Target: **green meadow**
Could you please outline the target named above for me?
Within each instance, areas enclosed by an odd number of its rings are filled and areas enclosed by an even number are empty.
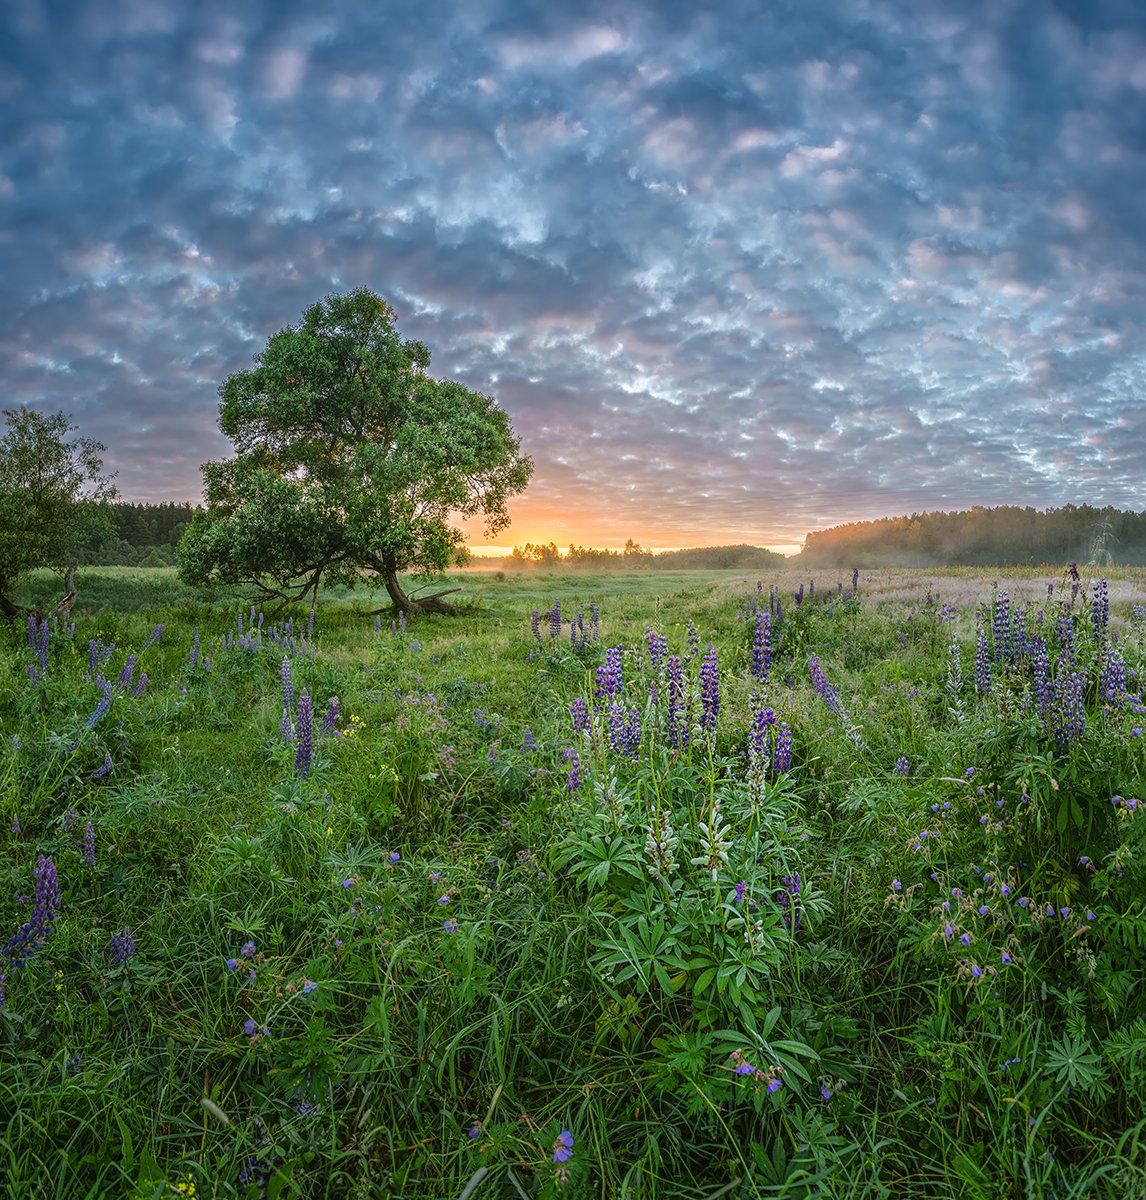
[[[1146,814],[1146,569],[1010,570],[773,572],[458,573],[460,613],[395,622],[383,592],[330,590],[316,611],[259,612],[240,596],[184,587],[171,569],[81,569],[75,612],[44,627],[0,629],[0,1194],[15,1197],[306,1197],[953,1198],[1023,1200],[1146,1197]],[[17,599],[47,605],[59,580],[33,575]]]

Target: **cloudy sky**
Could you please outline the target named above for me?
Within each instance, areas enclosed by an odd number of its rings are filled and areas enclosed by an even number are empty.
[[[1136,0],[675,3],[306,3],[0,0],[0,373],[4,402],[71,411],[83,432],[102,439],[127,499],[199,498],[199,463],[229,451],[215,424],[218,384],[324,293],[367,284],[396,306],[400,331],[431,346],[432,370],[499,397],[537,468],[502,541],[675,546],[745,541],[794,549],[806,531],[851,519],[980,503],[1146,505],[1146,6]]]

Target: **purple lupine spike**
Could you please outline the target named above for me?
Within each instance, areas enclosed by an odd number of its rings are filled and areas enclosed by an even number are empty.
[[[773,752],[773,770],[778,774],[782,774],[790,770],[792,753],[792,734],[788,723],[781,723],[777,728]]]
[[[97,780],[106,777],[113,769],[113,764],[109,752],[105,751],[104,762],[92,775],[93,780]]]
[[[1105,577],[1095,581],[1093,585],[1092,614],[1092,624],[1096,643],[1101,644],[1105,638],[1109,623],[1108,583]]]
[[[649,627],[646,631],[646,643],[651,666],[655,672],[660,670],[667,655],[667,638]]]
[[[1011,634],[1011,603],[1007,592],[1003,591],[996,596],[993,608],[993,622],[992,626],[994,647],[993,659],[997,662],[1003,659],[1012,657]]]
[[[700,723],[702,728],[710,732],[715,732],[720,704],[719,691],[719,675],[716,650],[709,642],[700,669],[700,682],[702,710]]]
[[[328,701],[327,709],[320,728],[320,738],[325,739],[336,733],[340,712],[340,703],[338,695],[332,695]]]
[[[754,717],[749,736],[749,757],[751,762],[759,762],[765,760],[768,743],[769,730],[776,722],[775,711],[770,707],[766,707],[757,711]]]
[[[132,687],[134,680],[134,674],[136,658],[134,654],[129,654],[117,679],[115,686],[122,690],[126,690]]]
[[[808,669],[814,689],[830,712],[834,715],[843,718],[844,712],[837,690],[831,685],[824,672],[818,655],[813,654],[808,659]]]
[[[60,893],[55,865],[51,856],[40,855],[33,873],[34,889],[32,910],[30,916],[0,950],[0,957],[6,958],[8,967],[20,968],[40,949],[53,930],[58,916],[60,904]],[[2,981],[0,981],[0,994],[2,994]]]
[[[682,750],[688,747],[690,734],[685,707],[683,665],[680,657],[673,655],[666,660],[667,692],[666,735],[670,746],[676,750]]]
[[[578,697],[573,700],[570,706],[570,712],[572,719],[573,731],[577,733],[586,730],[589,725],[589,711],[588,706],[584,699]]]
[[[40,672],[42,676],[46,676],[49,665],[49,623],[47,618],[42,618],[40,622],[38,638],[34,647],[37,657]]]
[[[399,632],[404,635],[406,633],[407,625],[406,615],[404,611],[399,611],[398,618]]]
[[[1052,682],[1050,676],[1050,664],[1045,639],[1040,636],[1033,638],[1032,662],[1034,681],[1034,693],[1036,713],[1045,724],[1049,721],[1054,697]]]
[[[1085,730],[1086,722],[1084,703],[1084,677],[1082,672],[1069,670],[1061,657],[1056,666],[1055,693],[1055,738],[1060,750],[1065,749],[1070,743],[1081,739]]]
[[[148,681],[148,676],[146,672],[141,672],[139,676],[135,687],[132,694],[136,698],[141,698],[145,693]]]
[[[94,867],[96,864],[95,831],[92,822],[87,822],[83,837],[83,842],[82,857],[85,864]]]
[[[752,674],[763,683],[767,682],[770,671],[772,658],[771,614],[763,610],[758,610],[755,615],[755,624],[752,649]]]
[[[311,698],[308,692],[304,689],[299,698],[296,726],[297,734],[297,747],[295,759],[295,773],[302,777],[308,776],[310,772],[312,748],[313,718]]]
[[[99,664],[99,643],[98,639],[94,639],[89,642],[88,669],[88,676],[94,678],[98,670]]]
[[[598,603],[594,601],[590,605],[591,628],[592,638],[593,641],[598,641],[600,636],[600,607]]]
[[[284,656],[280,670],[280,677],[283,707],[289,713],[295,707],[295,697],[290,660]]]
[[[113,936],[108,947],[108,952],[114,966],[121,966],[134,956],[136,952],[135,940],[130,930],[126,928],[121,933]]]
[[[800,930],[803,920],[801,910],[800,897],[802,886],[801,876],[796,872],[789,876],[783,876],[780,881],[784,889],[778,895],[777,900],[785,927],[794,933]]]
[[[623,649],[619,645],[606,649],[605,663],[597,668],[595,695],[601,700],[605,702],[621,692],[623,685],[622,659]]]
[[[542,640],[540,630],[540,611],[535,608],[531,614],[531,631],[533,636],[539,644]]]
[[[563,756],[568,763],[569,767],[566,783],[566,792],[571,793],[579,789],[582,785],[580,770],[580,760],[575,747],[568,747],[563,752]]]
[[[894,768],[894,774],[905,777],[910,774],[910,766],[909,759],[905,756],[900,755],[897,759]]]
[[[27,671],[29,679],[33,685],[38,685],[43,681],[35,664],[29,663],[27,666]]]
[[[561,604],[558,598],[553,604],[548,614],[549,629],[551,640],[556,641],[560,636],[562,621]]]
[[[192,669],[197,670],[200,665],[200,653],[201,649],[199,632],[197,627],[193,629],[193,639],[189,657]]]
[[[992,685],[991,674],[991,663],[986,630],[981,628],[978,633],[976,654],[975,681],[976,692],[980,697],[990,694]]]
[[[159,623],[153,629],[144,645],[143,650],[146,650],[158,642],[164,631],[164,623]]]
[[[1127,669],[1125,661],[1121,654],[1111,651],[1104,657],[1100,679],[1100,695],[1105,702],[1116,707],[1122,706],[1127,698]]]
[[[852,595],[858,594],[859,571],[858,567],[854,567],[852,574]]]
[[[96,707],[87,719],[85,727],[90,730],[105,716],[112,702],[113,692],[112,688],[101,676],[96,675],[96,683],[102,693]]]
[[[285,743],[293,743],[295,739],[294,730],[289,712],[284,707],[280,721],[280,734],[281,740]]]

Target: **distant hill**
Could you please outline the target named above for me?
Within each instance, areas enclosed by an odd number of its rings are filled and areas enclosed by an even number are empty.
[[[788,561],[784,556],[764,548],[743,544],[725,546],[689,548],[653,554],[655,565],[661,568],[731,570],[749,570],[775,568],[785,565]]]
[[[1146,512],[1130,512],[1107,508],[1069,505],[1045,510],[1016,506],[976,507],[966,511],[922,513],[846,524],[807,534],[802,552],[792,562],[801,566],[912,567],[949,566],[1014,566],[1069,563],[1146,565]]]

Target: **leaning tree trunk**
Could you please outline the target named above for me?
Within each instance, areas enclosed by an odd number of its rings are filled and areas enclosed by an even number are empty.
[[[398,610],[409,615],[420,613],[434,613],[447,614],[454,613],[456,609],[441,598],[461,589],[456,588],[450,589],[417,599],[407,596],[398,580],[397,571],[391,567],[380,566],[378,569],[390,598]]]

